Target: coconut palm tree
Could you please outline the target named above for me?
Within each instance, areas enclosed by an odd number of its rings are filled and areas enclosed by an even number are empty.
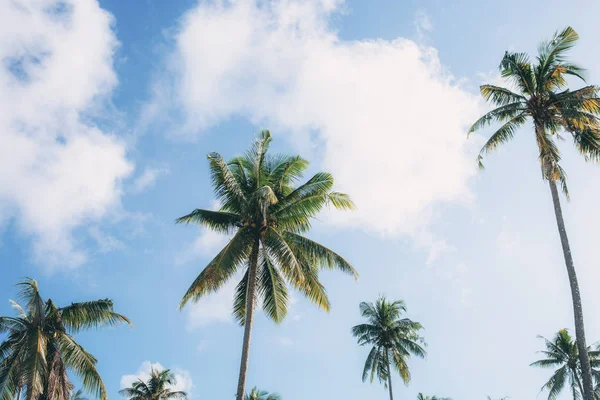
[[[328,311],[331,305],[318,275],[320,268],[337,269],[357,277],[356,271],[344,258],[320,244],[302,235],[310,230],[312,219],[327,205],[340,209],[354,209],[353,203],[346,194],[331,191],[333,186],[333,178],[329,173],[318,172],[304,184],[296,185],[309,163],[299,156],[267,155],[271,137],[269,131],[263,131],[246,154],[227,162],[217,153],[208,154],[209,166],[216,199],[223,205],[219,211],[197,209],[185,216],[177,219],[176,223],[195,223],[220,233],[234,235],[227,244],[203,270],[189,288],[180,303],[181,308],[190,300],[196,301],[206,294],[216,291],[239,272],[244,273],[237,286],[234,301],[234,317],[245,327],[236,400],[243,400],[249,355],[249,350],[254,313],[258,298],[262,301],[262,307],[268,317],[279,324],[286,316],[288,305],[287,283],[298,290],[323,310]]]
[[[483,156],[514,137],[516,130],[530,120],[533,124],[533,131],[538,147],[542,178],[548,181],[551,193],[572,296],[577,344],[579,349],[585,400],[592,400],[593,386],[589,360],[585,356],[587,347],[586,343],[583,314],[580,292],[562,213],[557,185],[557,181],[568,198],[565,172],[560,164],[561,154],[557,145],[563,132],[571,136],[577,149],[587,161],[600,162],[600,103],[597,86],[589,85],[576,90],[567,89],[567,77],[571,76],[583,79],[583,69],[569,62],[566,56],[567,51],[572,48],[578,39],[578,35],[570,26],[561,32],[557,32],[551,40],[540,45],[536,59],[533,63],[527,54],[506,52],[500,64],[501,75],[514,89],[492,85],[483,85],[480,89],[484,98],[497,107],[480,118],[469,130],[469,134],[494,122],[502,123],[501,127],[493,133],[481,150],[478,159],[481,168]]]
[[[429,396],[425,396],[421,393],[420,392],[417,396],[417,400],[452,400],[449,398],[445,397]]]
[[[150,400],[187,399],[187,393],[183,391],[176,391],[172,390],[173,386],[177,383],[175,375],[168,369],[160,371],[152,367],[149,379],[146,381],[139,379],[132,384],[129,388],[122,389],[119,393],[131,400]]]
[[[16,285],[20,288],[20,298],[24,302],[24,306],[11,302],[18,315],[14,317],[0,317],[0,333],[7,333],[6,340],[0,344],[0,399],[11,400],[17,395],[20,399],[22,389],[26,400],[69,400],[73,387],[68,377],[69,371],[81,379],[84,388],[103,400],[107,398],[106,388],[96,368],[97,359],[77,343],[72,335],[86,329],[116,325],[123,322],[131,324],[127,318],[113,311],[113,302],[108,299],[71,304],[60,308],[50,299],[44,300],[40,295],[37,282],[33,279],[28,279]]]
[[[400,318],[402,313],[406,311],[406,306],[402,300],[391,302],[381,295],[375,303],[362,302],[359,307],[362,316],[368,319],[368,323],[357,325],[352,328],[352,333],[357,339],[360,346],[366,345],[373,346],[366,360],[362,377],[363,383],[370,376],[371,383],[376,376],[389,390],[390,400],[393,400],[391,372],[393,366],[407,385],[410,380],[410,372],[406,361],[413,355],[423,358],[426,353],[421,344],[425,345],[423,340],[418,333],[422,329],[422,325],[407,318]]]
[[[269,394],[269,393],[265,391],[259,390],[255,387],[244,397],[244,400],[281,400],[281,398],[278,394],[274,393],[275,394]]]
[[[584,391],[581,376],[581,367],[578,348],[577,344],[571,337],[566,329],[561,329],[554,337],[552,341],[540,336],[538,337],[544,340],[545,344],[546,350],[538,352],[546,357],[533,363],[530,366],[549,368],[557,368],[549,380],[541,389],[548,389],[548,400],[555,400],[565,387],[567,383],[574,399],[580,399]],[[596,350],[592,350],[588,347],[587,354],[591,364],[592,374],[597,383],[600,377],[600,351]]]

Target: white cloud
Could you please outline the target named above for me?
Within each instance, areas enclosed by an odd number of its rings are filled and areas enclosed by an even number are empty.
[[[149,361],[144,361],[135,374],[125,375],[121,376],[120,385],[121,389],[131,386],[137,380],[147,381],[149,379],[152,368],[153,369],[160,371],[166,370],[160,363],[153,363]],[[190,372],[188,370],[177,368],[170,368],[171,372],[175,374],[176,384],[170,387],[174,391],[184,391],[189,395],[192,391],[194,387]]]
[[[132,189],[134,193],[140,193],[154,185],[154,184],[159,177],[170,174],[169,168],[147,168],[141,175],[134,180]]]
[[[466,92],[443,67],[434,48],[422,46],[408,39],[343,41],[328,24],[328,18],[343,2],[304,1],[262,2],[244,0],[235,2],[203,2],[185,15],[176,37],[176,48],[170,58],[170,74],[155,85],[166,93],[159,92],[160,99],[174,99],[174,106],[186,116],[180,134],[193,135],[234,115],[246,117],[258,125],[271,127],[277,139],[287,133],[290,139],[316,158],[322,157],[322,168],[334,174],[337,188],[352,195],[359,208],[359,212],[326,214],[326,221],[340,225],[356,227],[386,235],[408,235],[416,238],[418,245],[430,246],[438,242],[429,233],[435,206],[450,202],[468,203],[472,198],[468,182],[475,173],[474,156],[466,139],[467,126],[478,117],[479,103],[476,97]]]
[[[133,166],[126,158],[125,144],[114,135],[104,132],[90,122],[90,117],[101,115],[104,103],[117,83],[113,65],[113,56],[118,43],[112,30],[113,18],[93,0],[74,1],[27,0],[17,2],[5,1],[0,3],[0,112],[0,220],[15,219],[20,230],[33,238],[34,257],[46,265],[73,267],[86,261],[86,253],[74,239],[74,229],[97,221],[120,204],[121,181],[131,173]]]
[[[291,338],[287,337],[280,337],[279,340],[279,344],[282,346],[287,347],[292,346],[294,342],[293,341]]]

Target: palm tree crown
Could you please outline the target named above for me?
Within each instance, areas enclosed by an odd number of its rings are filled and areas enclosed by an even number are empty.
[[[156,400],[179,399],[187,399],[187,394],[183,391],[175,391],[171,389],[177,382],[174,374],[168,369],[160,371],[153,368],[152,367],[149,379],[146,382],[140,379],[136,381],[128,388],[122,389],[119,393],[131,400]]]
[[[80,378],[85,389],[103,400],[107,398],[106,388],[96,368],[97,360],[75,341],[72,335],[82,330],[108,325],[115,325],[123,322],[131,324],[127,318],[113,311],[113,302],[107,299],[80,303],[76,303],[63,307],[56,306],[51,299],[45,300],[40,295],[37,282],[31,278],[18,284],[21,289],[20,297],[25,303],[24,307],[15,302],[11,302],[18,315],[14,317],[0,317],[0,332],[7,333],[7,338],[0,346],[0,399],[5,400],[14,398],[23,388],[26,400],[69,400],[73,387],[66,372],[70,371]]]
[[[536,141],[538,146],[543,178],[561,182],[563,190],[567,195],[566,175],[559,163],[561,158],[557,143],[561,131],[565,131],[572,136],[576,147],[586,160],[600,161],[600,103],[597,86],[589,85],[577,90],[572,91],[567,88],[567,76],[573,76],[584,80],[584,69],[567,61],[565,54],[578,40],[578,34],[569,27],[554,35],[551,41],[540,44],[536,63],[532,63],[526,53],[506,53],[500,64],[501,75],[514,87],[514,91],[508,88],[491,85],[483,85],[479,88],[484,98],[497,107],[483,116],[470,127],[469,134],[494,122],[502,122],[501,126],[489,139],[482,148],[478,158],[481,168],[483,156],[514,137],[517,129],[530,119],[533,121]]]
[[[426,353],[421,344],[425,343],[418,333],[422,329],[422,325],[407,318],[400,318],[402,313],[407,311],[404,302],[400,300],[391,302],[382,296],[374,303],[361,302],[360,307],[361,315],[368,319],[368,323],[357,325],[352,328],[352,333],[357,339],[359,345],[368,345],[373,346],[366,360],[362,377],[363,381],[370,377],[371,383],[375,377],[391,386],[391,369],[393,365],[407,385],[410,380],[410,373],[406,361],[413,355],[423,358]]]
[[[566,329],[561,329],[554,337],[551,341],[543,337],[539,336],[545,343],[546,350],[538,352],[545,356],[545,358],[532,363],[531,366],[547,368],[557,368],[549,380],[542,388],[549,390],[548,399],[553,400],[557,398],[567,383],[574,399],[580,399],[583,393],[583,390],[578,348],[576,343],[569,334]],[[600,351],[596,350],[591,350],[589,346],[588,354],[592,370],[592,374],[597,383],[600,381]]]
[[[211,177],[216,198],[223,205],[219,211],[197,209],[175,222],[180,223],[195,223],[217,232],[234,235],[228,243],[202,271],[188,289],[181,302],[180,307],[218,289],[242,268],[244,274],[236,289],[234,300],[234,317],[245,327],[236,400],[243,400],[249,356],[249,348],[254,311],[258,298],[266,315],[276,322],[281,322],[287,314],[289,297],[287,283],[298,290],[319,307],[328,311],[330,304],[324,288],[319,279],[320,268],[337,269],[357,277],[356,271],[344,258],[326,247],[302,235],[310,230],[312,219],[327,205],[340,209],[353,209],[354,205],[347,194],[332,191],[333,178],[329,173],[319,172],[303,184],[296,185],[309,165],[307,161],[298,156],[267,155],[272,135],[267,131],[263,131],[246,154],[227,162],[217,153],[208,154]]]
[[[265,391],[261,390],[258,390],[255,386],[244,398],[244,400],[281,400],[281,398],[278,394],[274,393],[269,393]]]
[[[286,281],[324,310],[329,310],[330,304],[324,289],[318,279],[318,267],[333,268],[357,276],[356,271],[345,259],[331,250],[301,235],[311,229],[310,221],[326,204],[341,209],[353,209],[353,204],[347,195],[332,191],[333,177],[327,173],[317,173],[304,184],[294,187],[308,166],[308,162],[300,157],[279,155],[270,158],[267,153],[271,138],[269,131],[264,131],[245,156],[235,158],[227,163],[218,153],[210,153],[208,157],[213,185],[217,199],[223,205],[220,211],[197,209],[175,222],[182,223],[195,223],[224,234],[233,234],[233,238],[203,270],[187,291],[181,303],[182,308],[189,300],[196,300],[210,292],[216,291],[245,264],[246,268],[251,257],[257,258],[257,284],[263,307],[268,316],[276,322],[281,322],[287,313],[288,297]],[[234,303],[234,315],[243,326],[245,318],[245,302],[249,285],[249,268],[238,285]]]

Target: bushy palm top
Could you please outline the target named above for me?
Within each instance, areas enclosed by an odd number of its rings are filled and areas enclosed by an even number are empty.
[[[216,198],[222,206],[219,211],[197,209],[176,221],[180,223],[195,223],[220,233],[233,235],[228,244],[212,259],[187,290],[180,305],[182,307],[190,300],[195,300],[218,289],[243,267],[245,274],[237,286],[234,302],[234,315],[241,324],[245,324],[247,291],[249,286],[249,265],[257,264],[256,280],[257,292],[265,312],[275,322],[281,322],[286,315],[289,300],[286,283],[297,289],[322,309],[329,310],[330,304],[324,288],[319,279],[319,268],[337,269],[357,277],[356,271],[341,255],[302,235],[310,229],[312,220],[327,204],[339,209],[353,209],[353,203],[346,194],[332,191],[334,180],[329,173],[319,172],[303,184],[296,185],[309,165],[307,161],[298,156],[277,155],[271,156],[267,154],[271,139],[270,133],[264,130],[249,151],[244,155],[227,162],[217,153],[208,154],[211,177]]]
[[[586,160],[600,161],[600,103],[597,86],[589,85],[577,90],[567,89],[567,77],[571,76],[584,80],[584,69],[566,60],[566,52],[573,47],[579,37],[573,28],[569,27],[555,34],[551,41],[540,44],[535,62],[531,61],[526,53],[516,53],[506,52],[499,67],[502,76],[514,89],[492,85],[481,85],[480,90],[485,99],[497,107],[478,120],[470,129],[470,133],[496,122],[502,123],[501,127],[492,135],[482,148],[478,158],[481,168],[483,156],[513,138],[518,128],[530,120],[534,123],[534,131],[544,178],[561,182],[563,190],[567,196],[566,175],[560,164],[561,156],[557,144],[562,137],[560,132],[567,132],[572,138],[576,147]]]
[[[175,391],[171,389],[177,382],[174,374],[169,369],[160,371],[153,368],[152,367],[150,376],[147,382],[140,379],[134,382],[131,387],[123,389],[118,393],[125,396],[130,400],[155,400],[178,399],[187,399],[187,394],[183,391]]]
[[[71,372],[79,378],[86,391],[102,399],[107,399],[106,388],[96,368],[97,359],[76,342],[72,335],[85,329],[130,322],[127,318],[113,311],[113,302],[107,299],[73,304],[60,308],[50,299],[44,301],[39,292],[37,282],[31,278],[18,284],[24,307],[13,301],[12,304],[17,313],[17,317],[0,317],[0,333],[7,333],[7,338],[0,346],[0,399],[8,400],[13,398],[21,386],[24,390],[26,400],[66,400],[70,398],[73,387],[66,373]]]
[[[556,368],[553,374],[546,384],[542,388],[542,390],[548,390],[548,400],[555,400],[567,385],[571,392],[573,399],[580,399],[583,392],[579,354],[577,344],[570,335],[566,329],[558,331],[551,341],[541,336],[545,343],[546,350],[538,352],[546,357],[533,363],[530,366],[549,368]],[[589,346],[588,354],[592,370],[592,375],[597,383],[600,381],[600,351],[596,350],[592,350]]]
[[[352,333],[357,339],[359,345],[368,345],[373,346],[366,360],[362,376],[363,382],[369,378],[371,382],[377,377],[382,382],[386,382],[392,366],[397,370],[405,383],[410,382],[410,372],[406,361],[413,355],[423,358],[426,353],[422,345],[424,341],[419,335],[422,325],[407,318],[401,318],[402,313],[406,311],[406,307],[403,301],[388,302],[385,297],[381,297],[374,303],[361,302],[360,307],[361,315],[368,319],[368,323],[357,325],[352,328]]]
[[[278,394],[274,393],[269,393],[265,391],[257,389],[255,386],[244,398],[244,400],[281,400],[281,398]]]

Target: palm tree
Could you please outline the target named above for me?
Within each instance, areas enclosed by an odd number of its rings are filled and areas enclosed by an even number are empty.
[[[549,390],[548,399],[555,400],[564,388],[567,381],[574,400],[579,399],[584,392],[584,388],[582,384],[580,361],[578,347],[571,337],[566,329],[561,329],[554,337],[552,341],[540,336],[538,337],[545,341],[546,350],[538,352],[544,354],[545,358],[532,363],[531,366],[550,368],[554,368],[558,367],[548,381],[542,388]],[[592,351],[588,346],[587,354],[591,364],[592,374],[597,383],[600,377],[600,351],[596,350]]]
[[[445,397],[429,396],[425,396],[421,393],[420,392],[417,396],[417,400],[452,400],[449,398]]]
[[[67,375],[69,370],[81,379],[84,389],[102,399],[107,399],[106,388],[96,368],[97,359],[75,341],[72,335],[85,329],[116,325],[122,322],[131,324],[127,318],[113,311],[113,302],[108,299],[71,304],[64,307],[57,307],[51,299],[45,300],[40,295],[37,282],[33,279],[28,279],[16,285],[20,288],[20,297],[25,303],[24,307],[15,302],[11,302],[18,315],[14,317],[0,317],[0,333],[7,333],[7,339],[0,344],[0,399],[5,400],[13,399],[17,395],[19,399],[23,389],[26,400],[69,400],[73,387]]]
[[[563,191],[568,198],[565,172],[560,165],[561,156],[557,144],[562,130],[572,136],[577,149],[587,161],[600,161],[600,101],[598,97],[599,88],[591,85],[572,91],[567,88],[567,76],[573,76],[583,79],[583,69],[569,62],[566,57],[566,52],[573,47],[579,35],[569,27],[555,34],[552,41],[541,43],[536,61],[532,63],[526,53],[505,53],[500,65],[501,75],[516,88],[514,91],[507,88],[490,85],[484,85],[480,88],[482,96],[497,107],[478,120],[469,130],[469,134],[494,122],[499,122],[503,124],[489,139],[481,150],[478,159],[481,168],[483,156],[512,138],[517,129],[529,120],[533,122],[534,134],[538,147],[542,176],[549,184],[572,295],[576,337],[580,356],[585,400],[592,400],[593,387],[590,364],[586,356],[586,343],[581,298],[575,270],[562,213],[556,181],[560,182]]]
[[[369,375],[371,383],[376,376],[380,382],[386,382],[389,390],[390,400],[393,400],[391,373],[392,366],[397,370],[406,385],[410,380],[410,373],[406,361],[412,354],[422,358],[427,354],[420,344],[424,344],[423,339],[417,334],[422,328],[421,324],[406,318],[400,319],[401,314],[407,310],[402,300],[391,302],[382,296],[374,303],[361,302],[359,307],[362,316],[368,319],[368,323],[357,325],[352,328],[352,334],[357,338],[359,346],[368,345],[373,346],[366,360],[362,377],[363,383]]]
[[[236,400],[243,400],[248,362],[250,340],[255,308],[259,296],[265,313],[276,323],[281,322],[287,314],[288,298],[286,283],[292,286],[325,311],[329,310],[330,304],[324,288],[318,278],[319,268],[338,269],[356,277],[357,273],[345,259],[331,250],[301,234],[309,232],[311,220],[328,204],[338,209],[353,209],[354,205],[347,194],[331,191],[334,179],[329,173],[319,172],[302,185],[295,185],[308,166],[308,162],[298,156],[267,156],[271,136],[269,131],[263,131],[246,154],[227,162],[217,153],[210,153],[208,157],[214,192],[222,205],[219,211],[197,209],[187,215],[176,220],[177,223],[195,223],[217,232],[234,234],[229,242],[202,271],[191,285],[181,301],[180,308],[191,300],[196,301],[206,294],[216,291],[239,271],[243,271],[243,277],[237,286],[234,301],[234,315],[240,324],[245,327]]]
[[[265,391],[259,390],[255,387],[244,397],[244,400],[281,400],[281,398],[278,394],[274,393],[275,394],[269,394],[269,393]]]
[[[182,391],[173,391],[172,388],[177,382],[174,374],[168,369],[160,371],[153,368],[152,367],[150,376],[147,383],[140,379],[132,383],[131,387],[123,389],[118,392],[122,395],[125,396],[130,400],[156,400],[179,399],[185,400],[187,396],[186,392]]]

